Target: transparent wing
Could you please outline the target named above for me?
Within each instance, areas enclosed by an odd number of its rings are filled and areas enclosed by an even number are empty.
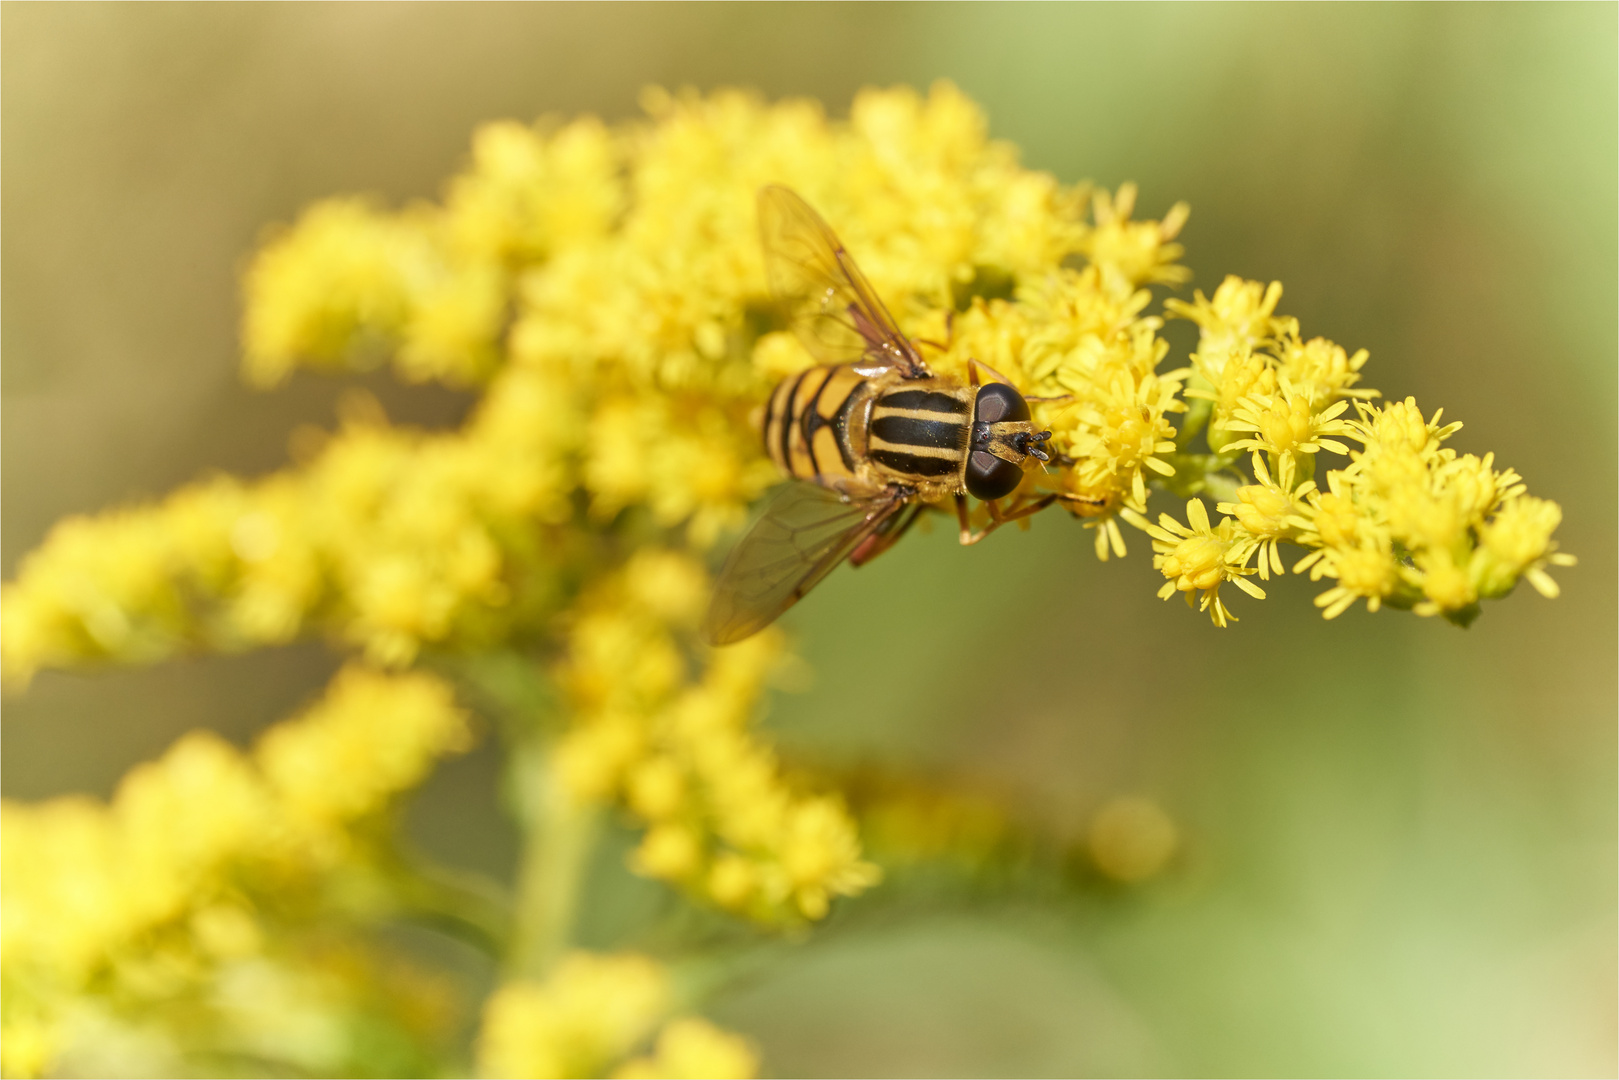
[[[771,497],[758,521],[738,543],[721,570],[702,633],[711,644],[722,645],[741,640],[768,626],[817,584],[864,540],[907,504],[903,496],[886,496],[864,501],[844,502],[835,492],[807,482],[788,482]]]
[[[773,294],[786,308],[793,328],[810,353],[824,364],[866,363],[875,366],[898,366],[911,378],[927,377],[930,373],[913,344],[899,331],[885,307],[828,225],[799,195],[784,186],[772,185],[760,190],[758,210],[767,274]]]

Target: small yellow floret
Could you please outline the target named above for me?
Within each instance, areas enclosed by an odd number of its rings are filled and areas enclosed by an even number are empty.
[[[1153,537],[1155,553],[1154,565],[1169,579],[1159,591],[1159,598],[1167,599],[1177,591],[1184,593],[1189,607],[1201,596],[1200,610],[1208,610],[1215,625],[1223,628],[1235,620],[1218,595],[1221,585],[1229,581],[1255,598],[1264,599],[1263,589],[1247,580],[1247,575],[1257,572],[1246,564],[1258,544],[1231,518],[1223,518],[1218,526],[1212,526],[1202,500],[1194,499],[1187,503],[1188,528],[1167,515],[1160,515],[1159,525],[1154,525],[1132,510],[1123,513],[1127,520]]]

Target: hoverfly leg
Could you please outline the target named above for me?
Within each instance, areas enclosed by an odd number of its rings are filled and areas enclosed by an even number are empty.
[[[993,520],[992,528],[1027,518],[1051,505],[1057,498],[1056,493],[1049,493],[1024,503],[1005,514],[1000,513],[997,503],[993,502],[989,504],[991,516]]]
[[[959,527],[959,541],[962,546],[969,546],[978,542],[986,534],[974,534],[971,524],[966,496],[958,492],[955,496],[955,504]]]
[[[914,502],[892,519],[893,524],[881,528],[861,541],[849,557],[850,564],[858,568],[892,547],[912,526],[918,517],[924,504]]]
[[[887,548],[881,535],[874,533],[863,540],[851,553],[849,557],[850,565],[857,568],[874,558]]]
[[[961,545],[968,546],[978,543],[1003,525],[1025,519],[1048,507],[1060,497],[1055,493],[1049,493],[1019,504],[1009,511],[1002,511],[998,500],[989,500],[985,502],[991,521],[981,530],[974,532],[971,527],[965,496],[957,495],[957,514],[961,529],[960,538]]]
[[[975,359],[969,359],[969,377],[970,385],[976,386],[981,384],[980,371],[988,376],[988,381],[1013,386],[1012,381],[988,365]],[[1023,400],[1040,400],[1026,398]]]
[[[1095,517],[1100,515],[1106,510],[1107,500],[1067,493],[1053,493],[1052,498],[1062,501],[1070,512],[1081,517]]]

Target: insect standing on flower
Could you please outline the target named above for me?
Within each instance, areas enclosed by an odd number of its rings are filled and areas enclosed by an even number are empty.
[[[1003,511],[997,501],[1017,491],[1029,462],[1051,460],[1043,446],[1052,433],[1035,429],[1027,401],[1016,389],[977,362],[970,363],[970,384],[935,374],[905,337],[828,225],[804,200],[786,187],[768,186],[760,192],[758,209],[767,272],[773,295],[787,308],[795,332],[820,365],[783,380],[771,395],[762,428],[765,450],[792,479],[772,496],[758,521],[736,546],[721,571],[703,632],[711,644],[735,643],[768,626],[847,557],[856,567],[876,557],[903,536],[923,508],[954,500],[962,544],[974,544],[999,526],[1049,506],[1056,495],[1034,497]],[[981,531],[971,529],[966,498],[969,494],[987,503],[992,521]],[[994,379],[980,384],[980,369]]]

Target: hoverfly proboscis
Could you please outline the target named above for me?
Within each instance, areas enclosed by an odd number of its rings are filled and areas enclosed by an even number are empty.
[[[720,572],[703,635],[715,646],[745,639],[774,621],[846,558],[858,567],[889,548],[905,533],[923,508],[954,501],[963,545],[975,543],[1001,524],[1027,516],[1049,505],[1056,495],[1040,496],[1004,512],[996,502],[1019,488],[1027,462],[1050,460],[1043,446],[1052,433],[1035,429],[1028,403],[1015,387],[973,361],[968,384],[934,373],[895,322],[829,226],[800,196],[784,186],[767,186],[758,195],[758,213],[769,285],[802,343],[819,364],[781,381],[770,397],[762,427],[765,450],[791,479],[769,498],[758,520],[736,545]],[[981,531],[971,529],[966,498],[969,494],[987,503],[991,520]],[[980,369],[995,377],[981,383]]]

